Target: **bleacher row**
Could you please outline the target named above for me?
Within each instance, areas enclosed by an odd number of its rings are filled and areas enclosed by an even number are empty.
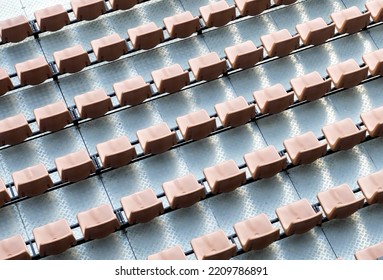
[[[247,102],[242,96],[215,106],[216,115],[209,116],[205,109],[177,118],[178,127],[170,129],[165,123],[137,131],[138,142],[131,142],[125,136],[97,145],[97,154],[90,156],[86,151],[80,151],[55,160],[57,169],[48,170],[41,164],[13,173],[13,183],[0,184],[0,204],[9,205],[8,201],[17,201],[22,197],[39,195],[64,182],[76,182],[109,168],[117,168],[127,164],[138,156],[134,146],[139,143],[143,151],[139,156],[162,153],[185,141],[202,139],[221,129],[216,123],[220,122],[223,128],[240,126],[256,119],[256,116],[280,113],[299,101],[311,101],[321,98],[333,90],[331,81],[337,89],[351,88],[358,85],[367,78],[382,75],[383,49],[363,56],[364,65],[358,65],[353,59],[327,68],[328,77],[323,77],[316,71],[289,81],[293,89],[286,90],[279,84],[253,93],[254,101]],[[383,136],[383,107],[361,114],[362,123],[355,124],[350,118],[322,128],[324,136],[317,138],[312,131],[284,141],[285,150],[279,152],[272,146],[243,156],[253,180],[270,177],[286,169],[289,161],[292,165],[307,164],[327,154],[327,144],[332,151],[347,150],[364,141],[367,129],[369,138]],[[77,243],[72,232],[73,227],[79,226],[86,241],[104,237],[121,228],[123,224],[143,223],[153,219],[165,211],[159,196],[150,189],[121,199],[122,210],[127,218],[121,219],[118,213],[121,209],[114,210],[108,205],[103,205],[78,214],[78,225],[70,226],[64,219],[33,230],[34,239],[39,251],[34,257],[61,253]],[[114,109],[110,97],[101,89],[74,98],[80,118],[62,102],[34,110],[39,132],[32,133],[29,120],[20,115],[0,121],[0,136],[2,145],[15,145],[34,135],[48,131],[60,130],[70,123],[87,118],[97,118]],[[263,50],[249,41],[225,50],[226,56],[223,60],[214,53],[189,61],[190,68],[186,72],[178,64],[152,72],[153,82],[160,93],[174,93],[190,83],[189,70],[193,73],[196,80],[212,80],[232,69],[252,67],[263,59]],[[231,191],[247,183],[245,171],[232,160],[204,169],[205,178],[198,180],[191,174],[163,184],[164,193],[172,209],[191,206],[207,196]],[[346,184],[318,194],[319,203],[328,219],[348,217],[362,207],[365,199],[370,204],[383,202],[383,192],[379,182],[383,177],[383,170],[357,181],[364,197],[358,199]],[[265,213],[234,225],[234,229],[244,251],[264,249],[280,237],[279,229],[274,228]],[[320,211],[306,199],[277,209],[276,213],[285,235],[304,233],[322,222],[323,217]],[[235,256],[237,248],[222,230],[193,240],[191,244],[197,259],[225,259]],[[121,106],[139,104],[152,95],[150,86],[141,76],[114,85],[115,93]],[[287,55],[299,47],[299,37],[284,32],[264,36],[262,42],[270,57]],[[311,28],[306,37],[297,30],[304,45],[321,44],[334,35],[334,24],[327,25],[321,18],[305,24],[304,28]],[[352,8],[347,10],[342,20],[343,25],[337,25],[337,16],[331,16],[339,33],[356,33],[369,24],[369,17]],[[20,235],[0,242],[0,259],[31,258],[25,242]],[[185,253],[179,245],[171,249],[149,257],[149,259],[185,259]],[[376,259],[382,256],[382,243],[355,254],[358,259]],[[375,22],[381,17],[378,3],[383,1],[375,1],[365,4]],[[54,184],[49,175],[57,170],[62,181]],[[90,64],[86,51],[80,50],[84,66]],[[13,185],[16,189],[17,195],[12,191],[12,198],[8,192]],[[306,217],[305,221],[296,223],[296,211],[300,219]],[[210,188],[207,195],[203,184],[205,180]],[[77,67],[78,61],[72,60],[69,67]],[[242,3],[253,5],[256,1],[238,1]],[[182,141],[176,134],[176,130],[182,134]],[[123,52],[112,59],[116,59],[127,52]],[[72,72],[83,70],[83,65]],[[299,100],[294,103],[294,93]],[[52,67],[44,61],[44,66]]]

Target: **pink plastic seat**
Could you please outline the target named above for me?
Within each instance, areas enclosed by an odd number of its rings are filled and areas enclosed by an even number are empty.
[[[376,172],[368,175],[364,177],[359,178],[357,182],[360,188],[368,203],[369,204],[379,203],[383,203],[383,170]]]
[[[354,6],[347,9],[337,12],[332,13],[330,16],[333,21],[334,22],[339,33],[348,33],[350,34],[355,33],[366,27],[370,22],[370,17],[371,13],[369,12],[362,13],[356,6]]]
[[[365,3],[365,6],[369,12],[370,12],[374,22],[379,22],[383,20],[383,0],[376,0],[372,1],[369,1]]]
[[[159,93],[165,93],[163,92],[173,93],[177,92],[182,88],[190,83],[189,75],[189,71],[184,71],[179,64],[175,64],[170,66],[157,70],[151,72],[151,75]]]
[[[189,207],[193,205],[205,197],[205,187],[199,183],[195,177],[190,173],[185,176],[176,179],[171,181],[165,182],[162,186],[169,204],[172,209]]]
[[[287,236],[294,234],[302,234],[310,230],[316,226],[322,224],[322,212],[316,213],[312,207],[307,199],[300,200],[276,209],[276,213],[278,217],[284,231]]]
[[[115,60],[128,52],[128,48],[125,40],[116,33],[103,37],[99,39],[93,40],[91,41],[91,45],[95,55],[98,61],[111,61]]]
[[[287,92],[281,84],[276,84],[276,85],[269,87],[259,91],[254,91],[253,96],[262,114],[275,114],[279,113],[283,111],[287,108],[294,103],[294,91]]]
[[[6,187],[4,183],[1,179],[0,177],[0,207],[2,207],[5,203],[10,201],[10,199],[11,199]]]
[[[15,187],[20,198],[21,197],[28,196],[30,197],[39,195],[45,192],[49,188],[53,186],[52,180],[46,168],[43,164],[39,164],[13,173],[12,172],[12,176],[14,183]]]
[[[376,260],[381,258],[382,256],[383,258],[383,242],[381,242],[379,243],[369,247],[362,250],[357,251],[355,254],[355,258],[358,260]]]
[[[53,131],[57,131],[63,128],[69,124],[73,121],[69,111],[66,105],[63,101],[60,101],[55,103],[47,105],[43,107],[35,109],[34,112],[37,124],[39,128],[40,132]]]
[[[24,241],[23,237],[20,235],[16,235],[2,240],[0,240],[0,260],[29,260],[32,258],[31,257]]]
[[[318,193],[317,197],[326,216],[329,220],[336,219],[341,219],[346,218],[355,213],[358,209],[362,208],[364,201],[364,197],[357,199],[353,192],[347,184],[343,184],[341,185]]]
[[[99,144],[96,147],[98,153],[101,161],[104,168],[112,167],[113,168],[117,168],[128,164],[131,160],[137,156],[137,154],[134,146],[132,146],[129,140],[126,136],[122,136]]]
[[[18,115],[6,118],[7,119],[0,120],[0,145],[14,145],[23,142],[26,138],[31,136],[32,134],[31,128],[29,127],[28,123],[23,114],[18,114]]]
[[[177,245],[173,247],[162,251],[158,253],[150,255],[147,259],[150,260],[187,260],[187,259],[183,250],[181,246],[179,245]]]
[[[91,20],[95,19],[101,15],[106,12],[106,8],[104,0],[71,0],[70,3],[73,10],[73,12],[75,16],[78,20]]]
[[[127,80],[113,84],[113,88],[116,94],[116,96],[121,106],[132,105],[137,105],[141,103],[146,99],[151,97],[152,95],[150,84],[146,83],[144,79],[140,76],[136,76]]]
[[[316,137],[314,133],[310,131],[310,132],[305,133],[295,137],[285,140],[283,144],[291,160],[294,165],[304,164],[308,164],[325,155],[327,151],[327,143],[325,140],[319,141]]]
[[[294,3],[298,0],[274,0],[276,6],[277,5],[289,5]]]
[[[379,107],[367,112],[362,113],[360,116],[367,130],[369,135],[372,137],[378,137],[383,136],[383,107]]]
[[[9,75],[5,69],[1,68],[0,69],[0,96],[3,95],[7,92],[13,89],[13,85]]]
[[[52,76],[52,70],[43,56],[38,57],[21,63],[15,64],[15,68],[20,81],[21,85],[36,85],[41,83]]]
[[[285,56],[291,53],[291,52],[299,47],[299,38],[300,38],[298,34],[293,36],[290,33],[287,29],[282,29],[284,30],[277,31],[270,34],[261,36],[261,41],[269,56],[272,57],[276,56],[281,57]]]
[[[168,150],[177,143],[177,138],[175,132],[170,130],[167,124],[165,122],[146,128],[147,129],[138,130],[136,134],[143,150],[145,154],[157,154],[162,153]]]
[[[242,16],[254,16],[260,14],[271,6],[270,0],[234,0],[236,5]]]
[[[211,167],[205,168],[203,171],[210,188],[213,194],[228,192],[232,191],[239,187],[246,182],[246,170],[240,170],[234,160],[229,160],[224,162],[223,162]]]
[[[30,26],[27,18],[23,15],[19,15],[19,16],[0,21],[0,36],[3,43],[14,42],[18,42],[23,40],[27,37],[31,35],[32,35],[32,30]]]
[[[200,81],[204,80],[209,81],[217,78],[221,75],[227,73],[226,63],[226,59],[220,59],[217,53],[214,52],[195,58],[189,60],[188,62],[191,69],[196,80]]]
[[[154,22],[150,22],[150,23],[139,26],[134,28],[128,29],[128,34],[133,46],[135,50],[142,49],[149,49],[153,48],[157,45],[164,41],[164,37],[163,30],[157,26]]]
[[[278,152],[273,145],[271,145],[264,148],[244,155],[244,159],[249,170],[254,180],[261,178],[268,178],[273,176],[280,172],[287,167],[287,160],[286,156],[280,156]]]
[[[199,8],[200,13],[207,27],[218,27],[222,26],[235,19],[236,18],[235,11],[235,6],[229,6],[227,2],[222,0],[217,2],[211,3],[209,5],[203,6]]]
[[[86,51],[81,45],[78,45],[59,51],[52,53],[57,67],[60,73],[74,73],[82,70],[86,66],[90,65],[90,60],[88,55]]]
[[[73,246],[77,243],[72,231],[68,223],[64,218],[60,220],[56,221],[37,228],[33,228],[33,233],[37,247],[41,256],[52,255],[56,255],[61,253]]]
[[[183,38],[191,36],[192,34],[196,32],[200,29],[199,18],[192,15],[191,12],[187,11],[170,17],[165,17],[163,20],[165,26],[171,38]]]
[[[80,115],[82,119],[89,118],[97,118],[102,116],[109,111],[113,109],[113,107],[111,99],[106,93],[103,89],[96,89],[98,90],[91,91],[84,94],[75,96],[74,99],[75,103]]]
[[[335,30],[335,23],[327,24],[324,20],[320,17],[313,20],[300,24],[296,25],[296,29],[305,45],[318,45],[323,43],[330,38],[334,36]]]
[[[109,2],[114,10],[119,10],[117,9],[124,10],[129,9],[136,5],[140,1],[136,0],[109,0]]]
[[[191,240],[191,244],[195,255],[198,260],[226,260],[231,258],[235,256],[237,248],[236,245],[230,242],[223,230],[219,230],[214,232],[213,232]]]
[[[261,250],[265,248],[271,244],[275,241],[279,239],[280,235],[280,229],[273,227],[266,214],[261,214],[256,216],[248,219],[244,221],[234,224],[234,229],[237,235],[242,247],[244,251],[257,250]]]
[[[39,27],[40,31],[56,31],[62,28],[66,25],[69,24],[70,20],[67,12],[63,5],[59,4],[42,9],[38,10],[37,9],[34,13],[38,27]]]
[[[221,103],[216,104],[214,108],[223,126],[226,127],[230,126],[235,127],[242,125],[246,123],[255,117],[256,113],[254,104],[249,105],[243,96],[238,97]]]
[[[196,111],[180,117],[177,117],[176,121],[179,127],[179,129],[185,141],[192,139],[193,140],[199,140],[206,137],[216,129],[216,125],[215,118],[209,116],[206,110],[202,109],[203,110]]]
[[[322,131],[328,143],[333,151],[342,150],[347,150],[352,148],[356,145],[362,142],[365,138],[366,134],[366,128],[359,129],[353,122],[350,118],[348,118],[337,122],[323,127]]]
[[[368,74],[368,66],[360,67],[354,59],[349,59],[349,60],[327,67],[326,71],[331,78],[336,88],[350,88],[360,84],[361,81],[367,78]]]
[[[100,239],[106,237],[120,228],[120,224],[112,208],[109,204],[103,204],[103,205],[81,212],[77,214],[77,219],[85,240],[96,239]]]
[[[81,150],[55,159],[55,163],[59,174],[62,181],[65,182],[69,181],[70,182],[77,182],[87,178],[90,174],[95,172],[95,167],[87,152],[85,150]]]
[[[152,189],[146,189],[146,190],[121,198],[121,204],[129,224],[144,223],[148,222],[158,216],[164,212],[163,204],[156,196]]]
[[[363,60],[368,67],[369,68],[369,72],[374,76],[379,75],[383,76],[383,49],[379,49],[379,50],[371,52],[372,53],[364,54],[362,57]]]
[[[225,53],[234,70],[239,68],[246,69],[252,67],[257,63],[263,59],[263,47],[257,48],[252,41],[246,41],[246,42],[229,47],[225,48]]]
[[[302,101],[306,100],[311,101],[316,100],[322,97],[331,90],[331,79],[323,79],[319,73],[315,71],[308,74],[297,77],[290,80],[290,84],[296,95],[299,101]]]

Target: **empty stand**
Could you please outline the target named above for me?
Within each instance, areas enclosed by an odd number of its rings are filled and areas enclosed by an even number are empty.
[[[103,238],[114,232],[116,230],[120,228],[120,224],[112,208],[109,204],[103,204],[103,205],[78,213],[77,216],[78,221],[85,240],[94,239],[98,239]]]
[[[121,38],[116,32],[114,34],[103,37],[99,39],[93,40],[91,41],[91,45],[94,53],[98,61],[112,61],[127,53],[128,51],[128,47],[126,43],[125,39]]]
[[[169,204],[172,209],[179,208],[185,208],[190,206],[196,203],[205,197],[205,187],[197,181],[194,175],[189,173],[185,176],[176,179],[171,181],[165,182],[162,186]]]
[[[183,116],[177,117],[176,121],[178,125],[180,131],[185,141],[192,139],[193,140],[198,140],[207,137],[211,133],[216,130],[216,123],[215,118],[209,116],[206,110],[202,109],[201,110],[194,112],[188,114]]]
[[[319,73],[315,71],[305,75],[300,76],[289,81],[299,101],[307,100],[312,101],[318,99],[322,97],[331,90],[331,79],[323,79]]]
[[[151,75],[159,93],[165,93],[163,92],[173,93],[178,91],[182,88],[190,83],[189,75],[189,71],[184,71],[179,64],[173,64],[175,65],[168,66],[158,70],[152,71]]]
[[[20,235],[16,235],[2,240],[0,240],[0,260],[27,260],[31,259],[31,257],[22,236]]]
[[[186,257],[184,252],[181,246],[179,245],[177,245],[173,247],[162,251],[155,254],[150,255],[147,259],[150,260],[186,260]]]
[[[163,20],[165,26],[171,38],[183,38],[191,36],[192,34],[196,32],[200,29],[199,18],[192,15],[191,12],[187,11],[182,13],[174,15],[175,16],[165,17]]]
[[[360,116],[367,130],[369,135],[372,137],[378,137],[383,136],[383,107],[379,107],[367,112],[362,113]]]
[[[132,146],[129,140],[126,136],[122,136],[99,144],[96,147],[98,153],[101,161],[104,168],[112,167],[113,168],[117,168],[128,164],[131,160],[137,156],[137,154],[134,146]]]
[[[333,82],[336,88],[350,88],[360,84],[361,81],[367,78],[368,74],[368,66],[360,67],[353,58],[335,65],[329,66],[326,70]]]
[[[37,247],[41,256],[52,255],[60,254],[68,249],[72,246],[76,244],[76,240],[70,227],[68,223],[64,218],[37,228],[33,228],[33,233]]]
[[[104,0],[71,0],[70,3],[73,10],[73,12],[75,16],[78,20],[91,20],[95,19],[104,13],[105,13],[106,9],[106,8]]]
[[[246,41],[246,42],[229,47],[225,48],[225,53],[233,69],[237,69],[239,68],[246,69],[252,67],[257,63],[263,59],[263,47],[257,48],[252,41]]]
[[[109,0],[109,2],[114,10],[119,10],[117,9],[124,10],[129,9],[136,5],[140,1],[136,0]]]
[[[379,50],[371,52],[371,53],[364,54],[362,57],[363,60],[368,67],[369,68],[369,72],[374,76],[379,75],[383,76],[383,49],[379,49]]]
[[[11,42],[18,42],[23,40],[27,37],[31,35],[32,35],[32,30],[27,19],[24,15],[19,15],[19,16],[0,21],[0,35],[2,42],[6,43]]]
[[[1,68],[0,69],[0,96],[5,94],[6,92],[10,91],[13,87],[13,85],[8,73],[7,72],[5,69]]]
[[[128,34],[131,41],[133,45],[134,49],[138,50],[141,49],[150,49],[154,47],[160,43],[164,41],[164,35],[162,29],[158,27],[157,26],[154,22],[151,22],[134,28],[128,29]]]
[[[355,258],[358,260],[376,260],[381,258],[382,256],[383,258],[383,242],[381,242],[379,243],[364,249],[356,252],[355,254]]]
[[[211,167],[205,168],[203,171],[210,188],[213,194],[228,192],[232,191],[239,187],[246,182],[246,174],[245,170],[240,170],[234,160],[229,160],[224,162],[223,162]]]
[[[103,89],[99,89],[92,91],[79,95],[75,96],[74,99],[75,103],[81,118],[97,118],[102,116],[109,111],[113,109],[112,102],[110,98]]]
[[[369,12],[362,13],[356,6],[354,6],[347,9],[337,12],[332,13],[330,16],[333,21],[334,22],[339,33],[348,33],[350,34],[355,33],[366,27],[370,21],[370,17],[371,13]]]
[[[121,204],[129,224],[144,223],[148,222],[164,212],[163,204],[156,196],[152,189],[146,189],[146,190],[121,198]]]
[[[150,84],[146,83],[144,79],[140,75],[132,78],[113,84],[113,88],[116,94],[117,99],[122,106],[131,105],[136,105],[142,103],[146,99],[152,96],[151,87],[150,89]]]
[[[214,108],[223,126],[226,127],[230,126],[235,127],[242,125],[246,123],[255,117],[256,112],[255,111],[255,105],[253,104],[249,105],[243,96],[238,97],[221,103],[216,104]]]
[[[272,57],[276,56],[281,57],[285,56],[291,53],[291,52],[299,47],[299,35],[292,36],[287,29],[282,29],[284,30],[277,31],[270,34],[261,36],[261,41],[269,56]]]
[[[53,53],[54,59],[59,72],[62,73],[74,73],[79,71],[90,64],[90,60],[88,55],[86,51],[81,45],[77,45],[72,47],[59,51]]]
[[[334,36],[335,30],[335,23],[328,24],[320,17],[313,20],[300,24],[296,25],[296,29],[300,36],[302,41],[306,45],[318,45],[323,43],[330,38]]]
[[[62,157],[56,158],[55,161],[56,167],[62,181],[65,182],[69,181],[70,182],[76,182],[87,178],[90,174],[95,172],[95,167],[87,152],[84,149],[79,151],[75,152]]]
[[[317,197],[326,216],[329,220],[346,218],[354,213],[363,206],[364,201],[364,197],[357,199],[353,192],[347,184],[342,184],[342,185],[332,188],[322,192],[318,193]]]
[[[53,74],[51,69],[43,55],[38,57],[21,63],[15,64],[15,68],[20,81],[21,85],[36,85],[41,83],[52,76]]]
[[[201,81],[204,80],[209,81],[215,79],[221,75],[227,73],[226,60],[224,59],[220,59],[216,51],[208,54],[195,58],[189,60],[189,65],[197,81]]]
[[[39,128],[40,132],[53,131],[57,131],[63,128],[69,124],[73,121],[69,111],[66,105],[63,101],[60,101],[55,103],[47,105],[43,107],[35,109],[34,112],[37,124]]]
[[[27,196],[31,197],[34,196],[39,195],[45,192],[48,188],[53,186],[52,180],[46,168],[43,164],[40,164],[12,173],[12,177],[14,182],[15,187],[20,197]]]
[[[200,13],[207,27],[218,27],[222,26],[235,19],[236,15],[235,14],[235,6],[229,6],[227,2],[225,1],[217,1],[219,2],[210,3],[209,5],[203,6],[199,8]]]
[[[168,150],[177,143],[177,138],[175,132],[170,130],[167,124],[165,122],[137,131],[137,136],[141,146],[145,154],[157,154],[162,153]]]
[[[310,230],[316,226],[321,224],[322,220],[322,212],[315,212],[307,199],[303,199],[276,209],[276,213],[283,228],[286,235],[288,236],[294,234],[302,234]]]
[[[350,118],[348,118],[337,122],[323,127],[322,131],[330,147],[333,151],[342,150],[347,150],[352,148],[356,145],[363,141],[365,138],[366,133],[366,129],[364,128],[359,129],[353,122]]]
[[[371,13],[371,17],[373,18],[374,22],[379,22],[383,20],[383,1],[381,0],[375,0],[373,1],[369,1],[365,3],[365,6],[370,13]]]
[[[291,160],[294,165],[304,164],[308,164],[325,155],[327,151],[327,141],[319,141],[313,132],[308,132],[295,137],[287,139],[283,142],[283,144]]]
[[[18,114],[18,115],[6,118],[0,121],[0,145],[14,145],[22,142],[28,137],[32,135],[31,127],[30,128],[26,119],[23,114]]]
[[[8,202],[9,200],[10,202],[10,196],[4,183],[2,179],[0,177],[0,207],[4,205],[4,203]]]
[[[202,236],[191,240],[191,244],[195,255],[198,260],[226,260],[236,255],[237,248],[235,244],[231,243],[226,236],[223,230],[219,230],[212,233],[208,234]]]
[[[267,178],[271,177],[275,175],[287,167],[287,159],[285,155],[281,156],[275,148],[275,147],[271,145],[264,148],[244,155],[244,159],[249,170],[253,178],[254,179]]]
[[[64,27],[64,26],[69,24],[70,20],[67,12],[63,5],[59,4],[57,4],[43,9],[37,10],[34,13],[38,27],[39,27],[40,31],[56,31]]]
[[[266,114],[267,113],[272,114],[276,114],[283,111],[287,108],[294,103],[294,93],[291,91],[287,92],[281,84],[276,84],[276,85],[254,92],[253,96],[262,114]]]
[[[256,250],[260,250],[265,248],[271,244],[275,241],[279,239],[280,235],[280,230],[272,225],[269,219],[266,214],[261,214],[256,216],[248,219],[244,221],[234,224],[234,229],[237,235],[242,247],[244,251]]]
[[[383,203],[383,170],[376,172],[368,175],[364,177],[359,178],[357,182],[360,188],[368,203],[369,204],[379,203]]]
[[[260,14],[271,6],[271,1],[269,0],[234,0],[236,5],[242,16],[252,16]]]

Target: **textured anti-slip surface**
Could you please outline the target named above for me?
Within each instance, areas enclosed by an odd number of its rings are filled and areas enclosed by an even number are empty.
[[[65,218],[72,227],[75,237],[80,241],[83,236],[77,222],[76,214],[104,204],[109,204],[117,211],[120,222],[126,222],[125,216],[121,215],[121,198],[150,188],[156,193],[166,209],[165,213],[147,223],[130,225],[102,239],[89,241],[75,246],[58,255],[44,257],[43,259],[145,259],[150,255],[180,244],[189,259],[195,259],[190,240],[222,229],[240,249],[241,245],[232,226],[236,223],[264,213],[273,221],[277,217],[274,209],[305,198],[313,205],[317,203],[318,193],[345,183],[355,190],[359,178],[383,169],[383,138],[369,140],[349,150],[330,153],[310,164],[296,166],[267,179],[252,181],[250,172],[246,169],[247,183],[233,191],[208,197],[188,208],[169,210],[169,204],[163,193],[162,184],[191,173],[210,191],[209,185],[204,179],[204,169],[231,159],[239,166],[244,165],[244,155],[272,144],[281,152],[284,140],[311,131],[318,137],[322,137],[321,127],[350,117],[355,124],[361,123],[360,114],[383,105],[382,77],[348,89],[342,89],[331,95],[250,122],[235,128],[223,129],[201,140],[184,143],[162,154],[148,156],[122,167],[97,174],[79,182],[71,183],[32,198],[25,198],[0,208],[0,240],[19,234],[25,239],[31,254],[37,256],[38,250],[32,233],[33,229]],[[91,155],[97,154],[96,145],[121,136],[127,136],[140,155],[143,150],[137,140],[136,131],[164,122],[171,128],[177,127],[176,118],[203,109],[211,116],[216,116],[214,105],[242,96],[249,102],[254,102],[253,93],[279,83],[287,90],[291,89],[290,80],[301,75],[316,71],[324,78],[328,66],[352,59],[362,66],[362,55],[383,48],[382,24],[355,33],[338,36],[318,46],[305,47],[285,57],[267,59],[249,69],[236,72],[208,82],[196,82],[192,72],[188,73],[193,84],[173,94],[165,94],[139,105],[123,107],[96,119],[89,120],[53,133],[40,134],[20,144],[0,147],[0,178],[7,184],[12,183],[12,173],[41,163],[49,170],[53,183],[61,180],[55,169],[55,159],[83,149]],[[22,113],[29,121],[34,119],[33,110],[63,100],[68,108],[75,105],[74,96],[99,89],[113,94],[113,84],[140,75],[147,81],[152,81],[151,72],[177,63],[185,70],[189,68],[188,60],[213,52],[224,58],[224,48],[250,40],[257,46],[261,45],[261,36],[284,29],[296,35],[295,25],[320,17],[330,24],[330,14],[355,6],[364,11],[364,0],[301,0],[288,6],[274,6],[260,15],[240,18],[222,27],[210,28],[183,39],[168,40],[153,49],[134,51],[115,61],[96,63],[77,73],[60,75],[39,85],[16,88],[0,98],[0,120]],[[113,11],[90,21],[75,22],[56,32],[43,32],[36,38],[31,36],[18,43],[0,44],[0,66],[11,74],[15,73],[15,64],[43,55],[48,62],[54,61],[53,53],[79,44],[90,53],[90,61],[96,61],[90,41],[115,33],[126,39],[128,29],[151,22],[162,28],[162,19],[188,10],[196,17],[201,7],[217,0],[151,0],[124,11]],[[383,209],[381,204],[367,205],[348,218],[326,221],[305,234],[285,236],[261,251],[242,252],[233,259],[354,259],[355,252],[381,242],[383,238],[383,226],[381,220]],[[31,21],[36,10],[60,3],[67,9],[71,9],[69,0],[22,0],[1,2],[0,21],[23,14]],[[33,132],[39,129],[33,120],[30,125]],[[113,105],[119,107],[118,98],[112,97]],[[283,230],[279,222],[273,222],[273,226]],[[16,86],[19,82],[15,75],[12,80]],[[362,197],[362,192],[356,191],[356,198]],[[177,139],[182,139],[181,132],[177,131]],[[234,5],[234,0],[227,0],[228,5]],[[70,19],[75,20],[74,14],[70,13]],[[222,126],[217,117],[217,127]],[[153,92],[157,91],[152,83]]]

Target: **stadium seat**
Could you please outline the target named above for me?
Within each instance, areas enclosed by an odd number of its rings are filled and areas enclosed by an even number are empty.
[[[242,125],[246,123],[255,117],[256,113],[254,104],[249,105],[243,96],[238,97],[221,103],[216,104],[214,108],[223,126],[226,127],[230,126],[235,127]]]
[[[15,68],[19,79],[22,86],[27,85],[36,85],[41,83],[53,76],[52,70],[43,56],[39,56],[39,57],[20,63],[15,64]]]
[[[91,45],[94,53],[98,61],[112,61],[117,59],[128,52],[128,48],[125,39],[121,38],[116,32],[114,34],[103,37],[99,39],[93,40],[91,41]]]
[[[114,10],[119,10],[117,9],[124,10],[129,9],[136,5],[140,1],[136,0],[109,0],[109,2]]]
[[[0,240],[0,260],[29,260],[32,258],[31,257],[22,236],[20,235],[16,235],[2,240]]]
[[[279,57],[283,57],[289,54],[293,51],[299,47],[299,38],[300,38],[298,34],[293,36],[290,33],[287,29],[282,29],[284,30],[277,31],[270,34],[261,36],[261,41],[269,56],[270,57],[278,56]]]
[[[365,63],[368,67],[369,68],[369,72],[374,76],[378,75],[382,76],[383,74],[383,49],[379,49],[379,50],[374,51],[363,55],[362,58]]]
[[[180,131],[185,141],[190,140],[199,140],[206,137],[211,133],[216,130],[216,123],[215,118],[209,116],[206,110],[202,109],[201,110],[193,112],[183,116],[177,117],[176,120]]]
[[[360,250],[355,253],[355,258],[358,260],[376,260],[381,258],[382,256],[383,258],[383,242],[379,242],[381,243],[376,244],[364,249]]]
[[[170,248],[149,256],[148,257],[147,259],[150,260],[187,260],[184,252],[181,246],[180,245],[176,245],[176,246]]]
[[[276,85],[253,92],[253,96],[262,114],[275,114],[279,113],[283,111],[287,108],[294,103],[294,91],[287,92],[281,84],[276,84]]]
[[[10,199],[11,199],[6,187],[2,179],[0,177],[0,207],[2,207],[5,203],[10,201]]]
[[[190,82],[189,76],[189,72],[182,69],[182,67],[178,64],[173,64],[173,65],[165,67],[161,69],[157,70],[151,72],[151,75],[159,93],[165,93],[163,92],[173,93],[177,92],[185,86],[189,84]]]
[[[73,121],[69,111],[66,105],[63,101],[60,101],[55,103],[47,105],[43,107],[35,109],[34,112],[37,124],[39,128],[40,132],[53,131],[57,131],[63,128],[69,124]]]
[[[1,68],[0,69],[0,96],[3,95],[9,91],[13,89],[13,85],[9,75],[5,69]]]
[[[137,105],[141,103],[146,99],[151,97],[152,95],[150,84],[146,83],[144,79],[140,75],[132,78],[113,84],[113,88],[115,92],[117,98],[121,106],[132,105]]]
[[[134,146],[132,146],[129,140],[126,136],[122,136],[99,144],[96,147],[98,153],[103,167],[106,168],[112,167],[113,168],[117,168],[128,164],[131,160],[137,156],[137,154]]]
[[[300,24],[296,25],[296,30],[299,34],[304,45],[319,45],[323,43],[329,39],[334,36],[335,30],[335,23],[328,24],[320,17],[313,20]]]
[[[0,120],[0,145],[13,145],[18,144],[24,141],[24,140],[32,135],[31,129],[26,119],[23,114],[18,114],[18,115],[6,118],[7,119]]]
[[[360,116],[368,132],[369,136],[374,137],[378,137],[383,136],[383,107],[379,107],[374,109],[373,110],[362,113]]]
[[[313,101],[318,99],[322,97],[331,90],[331,79],[323,79],[319,73],[315,71],[298,77],[290,80],[290,84],[296,95],[299,101],[305,101],[303,100]]]
[[[381,0],[375,0],[373,1],[369,1],[365,3],[365,6],[370,13],[371,13],[371,17],[373,18],[374,22],[379,22],[383,20],[383,1]]]
[[[363,177],[359,178],[357,182],[368,204],[381,203],[383,203],[383,170],[380,170],[380,171],[373,173]]]
[[[109,111],[113,109],[113,107],[111,99],[106,93],[103,89],[98,89],[93,91],[92,91],[79,95],[75,96],[74,99],[76,106],[81,118],[85,119],[86,118],[97,118],[102,116]]]
[[[104,0],[70,0],[70,3],[73,10],[73,12],[75,16],[78,20],[93,20],[100,16],[101,15],[106,12],[106,8]]]
[[[23,15],[20,15],[15,17],[0,21],[0,36],[3,43],[13,42],[14,43],[19,42],[23,40],[27,37],[31,35],[32,35],[32,30],[27,18]]]
[[[63,182],[77,182],[87,178],[90,174],[95,172],[95,167],[87,152],[84,149],[79,151],[75,152],[55,159],[55,163],[60,177]]]
[[[234,0],[237,7],[239,11],[242,16],[254,16],[259,14],[271,7],[271,1],[269,0]]]
[[[164,36],[163,31],[162,29],[157,27],[157,25],[153,22],[151,22],[134,28],[128,29],[128,34],[134,49],[138,50],[141,49],[149,49],[153,48],[157,45],[164,41]]]
[[[217,2],[211,3],[209,5],[203,6],[199,8],[200,13],[207,27],[219,27],[225,25],[236,18],[235,11],[235,6],[229,6],[227,2],[222,0]]]
[[[199,18],[192,15],[191,12],[187,11],[182,13],[174,15],[175,16],[165,17],[163,20],[165,26],[171,38],[185,38],[191,36],[192,34],[196,32],[200,29]]]
[[[36,10],[34,13],[35,18],[40,31],[44,32],[47,31],[56,31],[64,27],[64,26],[69,24],[70,20],[68,14],[66,10],[62,4],[58,4],[42,9]]]
[[[201,81],[204,80],[209,81],[217,78],[221,75],[227,73],[226,60],[224,59],[220,59],[217,53],[213,52],[208,54],[195,58],[189,60],[189,65],[197,81]]]
[[[347,9],[332,13],[330,16],[333,21],[334,22],[339,33],[347,33],[352,34],[357,32],[366,27],[370,22],[370,17],[371,13],[369,12],[362,13],[356,6],[354,6]]]
[[[225,53],[233,69],[237,69],[239,68],[246,69],[252,67],[257,63],[263,59],[263,47],[257,48],[252,41],[248,41],[229,47],[225,48]]]
[[[59,51],[53,53],[53,55],[57,68],[60,73],[74,73],[80,71],[85,67],[90,65],[90,60],[88,55],[86,51],[81,45],[78,45]]]
[[[360,67],[354,59],[349,59],[349,60],[327,67],[326,71],[331,78],[336,88],[351,88],[361,83],[361,81],[367,78],[368,74],[368,66],[364,66]]]

